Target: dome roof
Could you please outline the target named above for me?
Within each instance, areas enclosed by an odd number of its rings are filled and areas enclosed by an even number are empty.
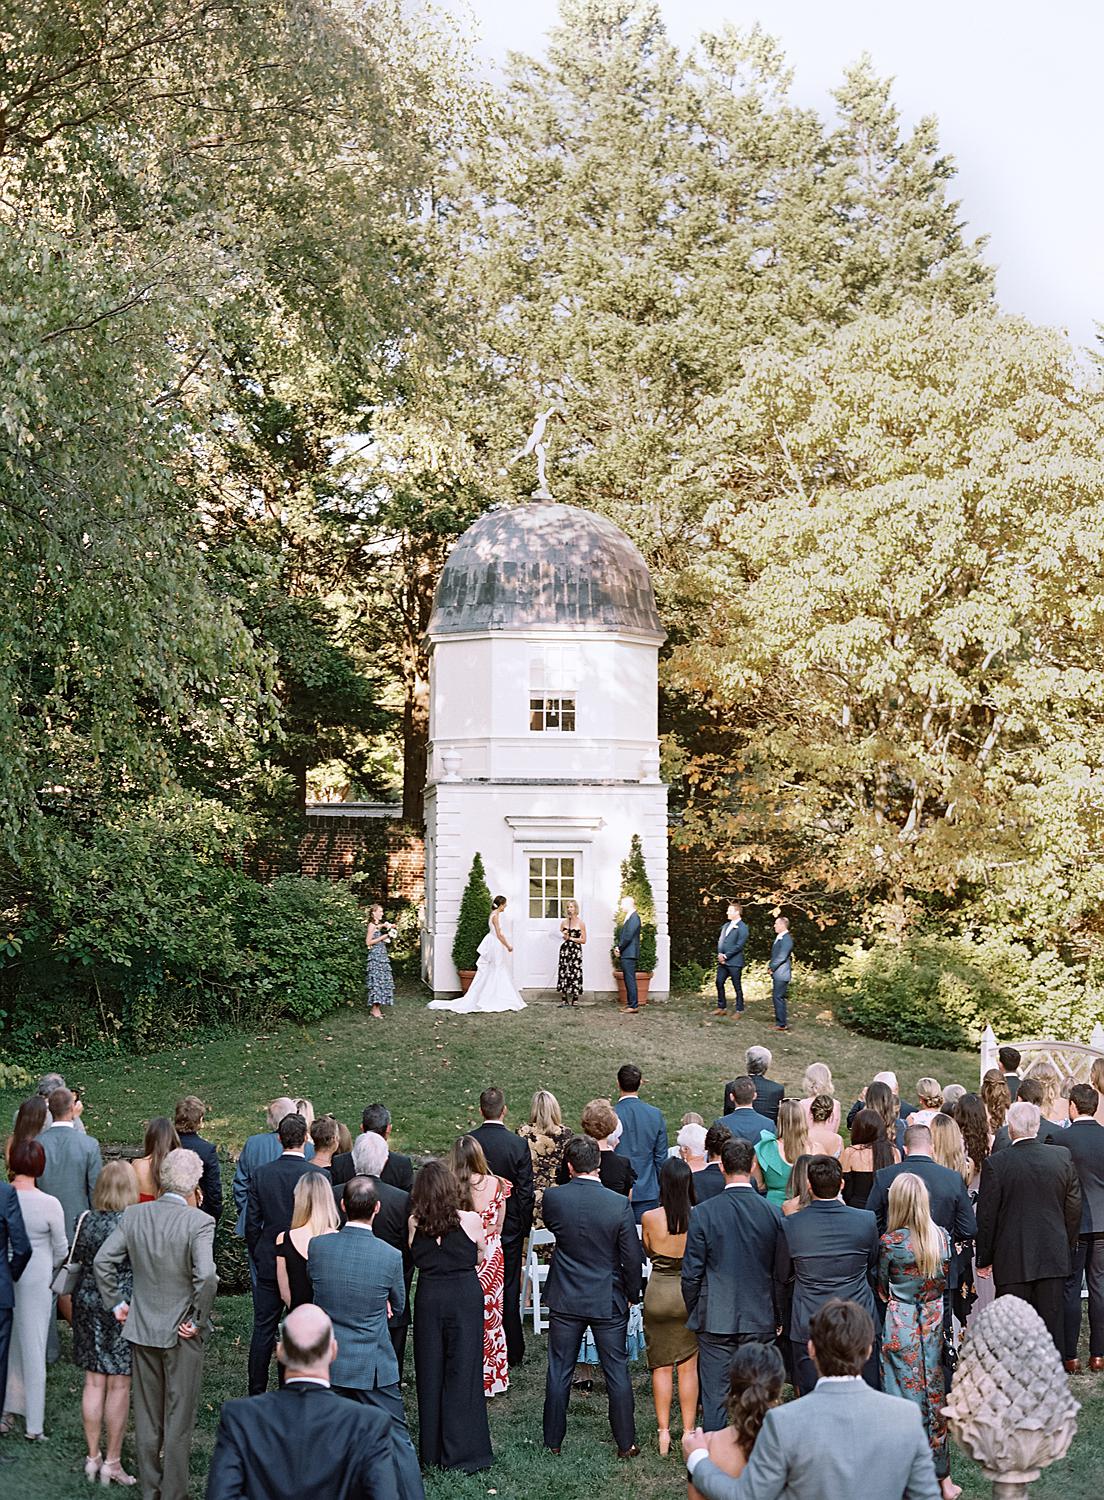
[[[427,634],[432,637],[493,631],[574,629],[632,635],[659,643],[664,636],[647,567],[634,542],[614,523],[582,508],[551,502],[530,502],[487,511],[453,545],[439,581]]]

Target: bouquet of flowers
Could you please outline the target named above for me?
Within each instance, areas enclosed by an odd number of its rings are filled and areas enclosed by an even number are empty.
[[[388,944],[398,936],[397,927],[393,922],[381,921],[378,925],[377,930],[382,937],[385,944]]]

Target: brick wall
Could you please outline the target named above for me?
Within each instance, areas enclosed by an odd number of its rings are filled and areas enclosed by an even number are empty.
[[[365,904],[378,900],[387,905],[407,901],[418,903],[424,896],[425,862],[424,841],[419,829],[388,818],[313,816],[300,845],[300,868],[304,875],[334,881],[346,880],[356,873],[368,876],[353,888]]]

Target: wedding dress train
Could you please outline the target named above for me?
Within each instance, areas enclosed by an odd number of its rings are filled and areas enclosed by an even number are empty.
[[[490,1013],[525,1009],[526,1005],[512,982],[509,961],[512,955],[495,933],[492,918],[488,925],[488,932],[479,945],[476,975],[467,993],[453,1000],[435,1000],[429,1003],[428,1008],[459,1013]]]

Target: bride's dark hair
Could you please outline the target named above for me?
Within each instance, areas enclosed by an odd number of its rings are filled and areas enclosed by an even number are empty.
[[[756,1343],[740,1346],[735,1352],[730,1371],[729,1392],[726,1405],[729,1421],[734,1430],[738,1444],[745,1456],[749,1457],[768,1410],[780,1404],[785,1372],[781,1357],[774,1346]]]
[[[496,910],[506,904],[507,897],[500,895],[494,897],[492,904],[492,910]]]

